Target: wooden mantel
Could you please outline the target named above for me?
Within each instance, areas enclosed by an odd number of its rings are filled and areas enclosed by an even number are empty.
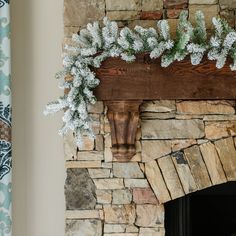
[[[139,114],[139,106],[143,100],[168,99],[183,99],[200,100],[223,99],[236,99],[236,72],[231,71],[228,63],[221,69],[215,68],[215,62],[204,59],[200,65],[194,66],[191,63],[189,58],[183,61],[174,63],[166,68],[161,67],[159,59],[153,60],[146,54],[141,54],[137,56],[136,62],[128,63],[118,58],[110,58],[103,62],[102,67],[96,70],[97,77],[101,80],[100,85],[96,88],[95,93],[96,97],[100,100],[105,101],[108,107],[108,118],[110,122],[112,135],[112,148],[113,156],[121,161],[128,161],[135,153],[135,136],[137,129]]]

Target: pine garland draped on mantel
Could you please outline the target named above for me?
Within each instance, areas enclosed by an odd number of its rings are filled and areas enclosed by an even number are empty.
[[[74,131],[77,143],[80,147],[83,135],[93,136],[91,125],[92,121],[87,108],[96,102],[96,98],[93,94],[93,89],[99,85],[99,81],[92,68],[99,68],[104,60],[110,57],[120,57],[128,63],[134,62],[137,53],[149,53],[151,59],[161,58],[161,67],[167,67],[175,61],[182,61],[189,55],[192,65],[198,65],[206,54],[209,60],[215,60],[217,69],[223,68],[228,57],[232,62],[230,66],[231,70],[236,70],[236,31],[224,20],[215,16],[212,20],[215,29],[208,35],[205,25],[204,15],[201,11],[197,11],[195,17],[195,24],[191,24],[188,19],[188,11],[182,11],[180,15],[175,37],[171,38],[168,22],[167,20],[161,20],[157,22],[157,30],[153,28],[144,28],[140,26],[136,26],[133,30],[127,27],[125,27],[119,30],[117,23],[104,18],[102,27],[99,22],[89,23],[86,28],[81,30],[78,34],[74,34],[72,38],[74,44],[65,46],[66,53],[63,56],[63,63],[64,69],[55,75],[59,82],[59,87],[64,90],[68,91],[56,101],[48,104],[45,111],[45,114],[53,113],[64,110],[63,120],[64,124],[59,133],[63,135],[70,130]]]

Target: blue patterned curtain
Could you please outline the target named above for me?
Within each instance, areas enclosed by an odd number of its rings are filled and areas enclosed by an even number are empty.
[[[11,226],[12,222],[11,213],[11,101],[10,78],[10,29],[9,25],[10,21],[9,12],[9,0],[0,0],[0,236],[11,236]]]

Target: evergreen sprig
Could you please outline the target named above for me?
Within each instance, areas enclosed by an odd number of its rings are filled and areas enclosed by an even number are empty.
[[[207,55],[209,60],[216,60],[216,68],[222,68],[229,57],[233,62],[230,66],[231,70],[236,70],[236,33],[224,19],[214,17],[212,20],[214,28],[214,32],[208,40],[204,17],[202,11],[197,11],[195,15],[195,23],[193,26],[188,19],[188,11],[182,11],[180,15],[175,38],[171,38],[169,26],[167,20],[161,20],[157,22],[157,29],[151,28],[146,29],[140,26],[136,26],[133,30],[125,27],[119,31],[117,23],[104,18],[102,27],[98,22],[89,23],[86,28],[81,30],[78,34],[73,34],[72,39],[75,46],[65,45],[66,52],[63,56],[63,70],[56,74],[56,78],[59,79],[59,88],[69,91],[55,101],[46,106],[45,114],[51,114],[63,110],[64,114],[62,119],[64,124],[59,133],[63,135],[70,130],[74,131],[78,146],[82,144],[83,135],[88,135],[93,137],[92,120],[88,111],[88,107],[96,102],[96,98],[93,94],[93,89],[99,84],[99,80],[91,69],[91,67],[99,68],[104,60],[110,57],[119,57],[128,62],[134,61],[137,53],[145,52],[150,54],[150,58],[161,58],[161,66],[166,67],[175,61],[180,61],[189,56],[193,65],[197,65],[201,62],[204,55]]]

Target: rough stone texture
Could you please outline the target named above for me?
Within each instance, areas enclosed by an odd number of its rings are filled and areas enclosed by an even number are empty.
[[[107,223],[131,224],[133,224],[135,221],[135,207],[132,203],[131,205],[115,205],[111,206],[107,205],[104,205],[105,221]]]
[[[214,140],[215,139],[217,139],[230,136],[235,136],[236,134],[236,121],[224,121],[220,122],[206,122],[205,124],[205,128],[206,138]]]
[[[111,199],[113,199],[112,203],[115,204],[130,204],[132,200],[132,194],[130,190],[126,189],[122,190],[114,190],[113,192],[113,196],[112,194],[113,198]]]
[[[81,151],[90,151],[94,150],[95,142],[93,138],[87,136],[83,136],[82,141],[83,139],[83,143],[82,143],[80,148],[78,149]]]
[[[83,26],[90,22],[97,20],[101,20],[105,15],[105,4],[104,0],[65,0],[64,3],[64,25],[67,26]]]
[[[125,179],[124,181],[125,187],[130,188],[144,188],[149,187],[148,181],[145,179]]]
[[[88,169],[90,177],[93,178],[109,178],[110,174],[110,170],[108,169]]]
[[[126,10],[124,11],[131,10],[139,10],[141,5],[141,4],[140,0],[118,0],[120,1],[114,0],[105,0],[106,2],[106,10],[110,11],[111,10]]]
[[[145,139],[164,139],[191,138],[202,138],[204,135],[204,125],[202,121],[197,119],[195,120],[148,120],[142,121],[142,138]]]
[[[135,20],[140,18],[140,13],[137,11],[108,11],[106,15],[107,15],[107,17],[111,20]]]
[[[198,5],[205,4],[209,5],[213,4],[217,4],[218,2],[218,0],[189,0],[189,4],[200,4]]]
[[[188,4],[188,0],[164,0],[164,7],[166,8],[170,8],[181,9],[186,8]]]
[[[142,161],[145,162],[151,161],[158,158],[166,155],[170,153],[171,153],[171,149],[172,143],[170,140],[157,140],[153,141],[142,141]]]
[[[153,101],[149,101],[142,104],[140,109],[141,109],[142,112],[170,112],[175,111],[175,101],[169,100],[157,100]]]
[[[151,188],[134,188],[133,191],[133,201],[137,204],[158,204],[157,198],[156,197]]]
[[[133,163],[129,162],[131,163],[114,163],[113,166],[113,172],[115,177],[124,178],[143,178],[144,176],[142,172],[139,167],[138,163]]]
[[[123,180],[124,179],[94,179],[94,183],[95,183],[97,189],[122,189],[124,187]]]
[[[99,210],[95,209],[97,210],[67,210],[65,215],[66,217],[66,219],[100,219],[100,214]]]
[[[97,203],[104,204],[110,204],[112,200],[112,195],[111,190],[96,190]]]
[[[100,168],[101,166],[101,161],[69,161],[67,162],[66,163],[66,168],[83,168],[81,169],[88,168]]]
[[[163,228],[140,228],[140,231],[139,236],[164,236],[165,234],[165,229]]]
[[[206,27],[208,29],[212,29],[213,27],[212,22],[212,18],[217,16],[219,12],[219,6],[217,5],[190,5],[189,8],[189,17],[190,21],[193,22],[195,21],[194,16],[196,11],[200,10],[204,13],[205,17]]]
[[[126,227],[125,225],[115,224],[105,224],[104,227],[104,233],[121,233],[125,232]]]
[[[172,143],[172,152],[175,152],[188,147],[193,145],[197,143],[195,139],[187,139],[183,140],[174,140],[170,143]]]
[[[99,161],[104,159],[103,154],[102,152],[95,152],[97,151],[89,152],[81,152],[81,151],[77,153],[77,160],[80,161]]]
[[[233,101],[227,101],[221,100],[219,101],[185,101],[179,102],[176,104],[177,108],[177,112],[181,114],[235,114],[235,108],[234,110],[235,102]]]
[[[88,171],[85,169],[67,169],[67,176],[65,186],[66,210],[90,209],[94,209],[96,203],[95,190],[95,186],[93,182],[89,176]]]
[[[145,227],[155,227],[164,223],[164,209],[163,205],[154,205],[146,204],[144,205],[138,205],[136,206],[136,210],[137,216],[135,224],[138,226]]]
[[[219,0],[220,7],[224,9],[227,8],[232,9],[236,8],[236,0]]]
[[[142,0],[142,10],[145,11],[155,11],[163,8],[163,0],[154,0],[156,1],[150,0]]]
[[[102,236],[102,224],[100,220],[67,220],[66,223],[66,232],[65,236]]]

